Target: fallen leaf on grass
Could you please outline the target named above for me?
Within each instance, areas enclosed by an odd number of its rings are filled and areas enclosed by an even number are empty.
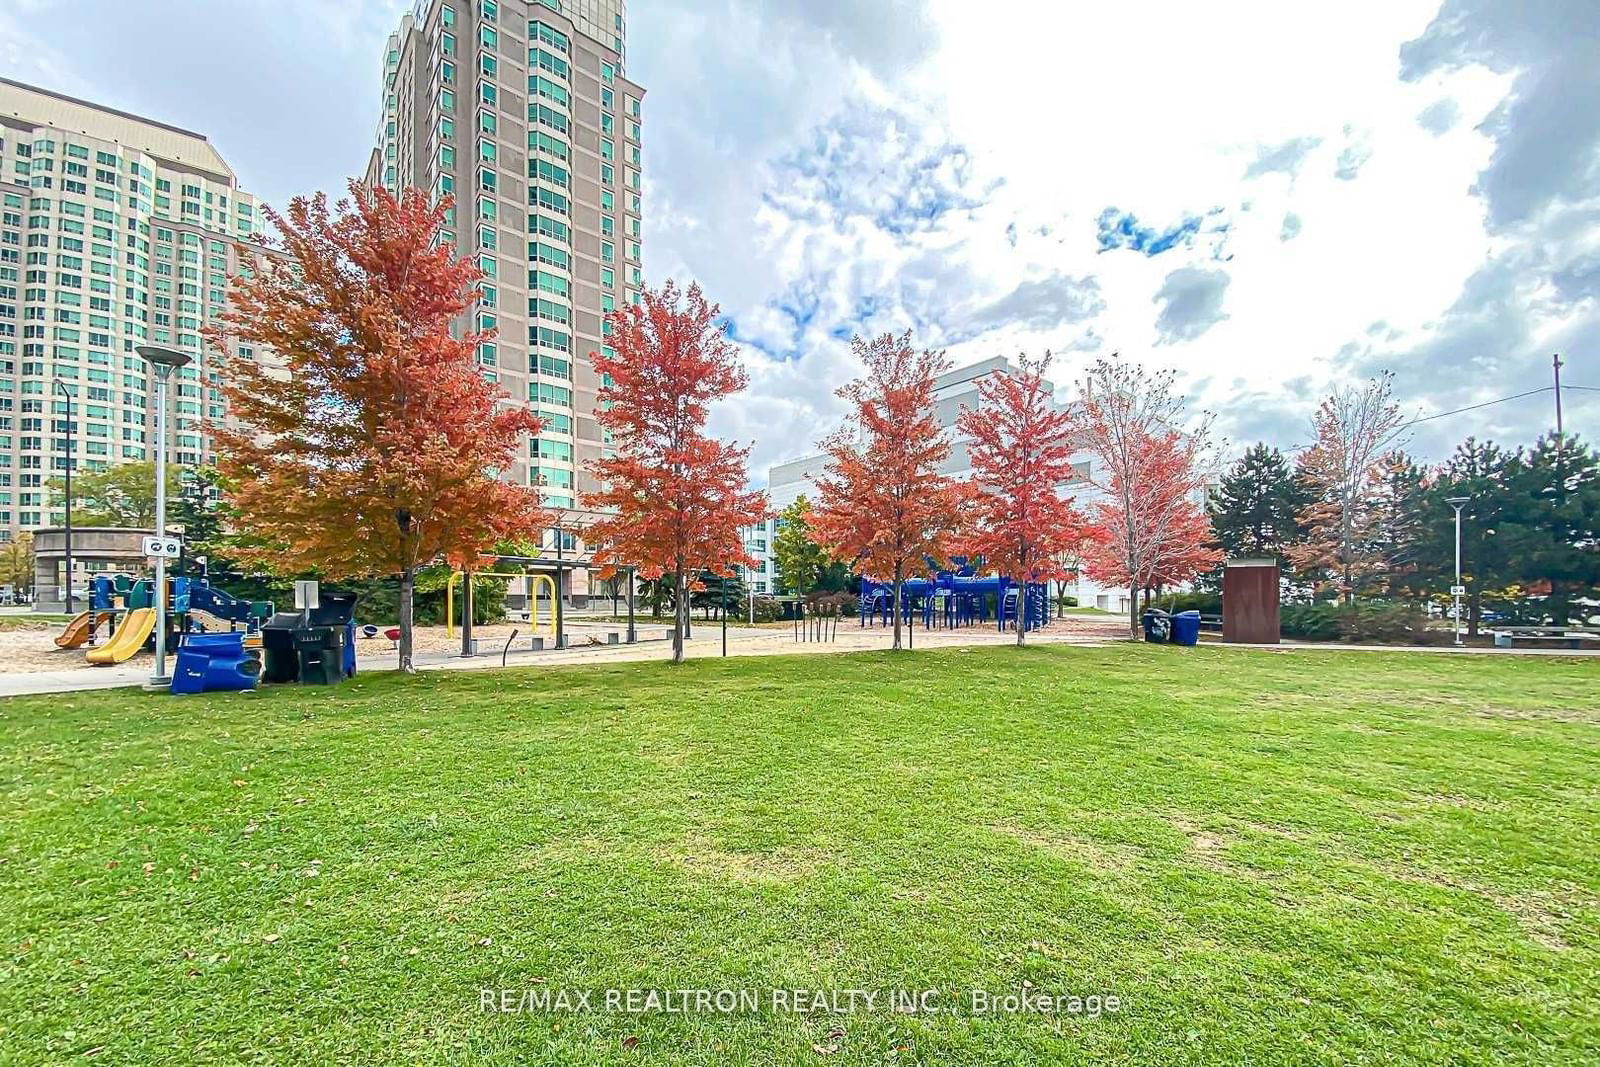
[[[277,942],[281,938],[281,934],[274,933],[265,936],[263,940],[267,943],[270,944]]]
[[[640,1038],[635,1035],[629,1035],[622,1039],[621,1045],[624,1050],[632,1051],[639,1046]]]

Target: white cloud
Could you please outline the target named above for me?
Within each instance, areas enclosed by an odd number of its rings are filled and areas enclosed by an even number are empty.
[[[1341,379],[1389,366],[1429,411],[1540,386],[1551,347],[1600,343],[1600,111],[1568,105],[1593,86],[1600,7],[1591,0],[1399,0],[1371,5],[1256,3],[1222,6],[1154,0],[1072,5],[1053,0],[816,0],[636,0],[630,7],[628,73],[646,86],[646,269],[652,280],[697,278],[733,321],[751,372],[751,392],[716,411],[719,430],[757,445],[752,473],[808,449],[841,415],[833,390],[854,372],[847,335],[911,328],[958,363],[1020,349],[1058,351],[1057,380],[1074,379],[1086,360],[1112,351],[1180,372],[1229,437],[1293,445],[1320,392]],[[63,0],[0,0],[0,66],[11,75],[209,132],[252,190],[273,198],[338,184],[363,168],[378,99],[376,72],[383,40],[410,0],[237,0],[225,18],[191,19],[177,0],[102,6],[91,24]],[[1475,430],[1531,438],[1546,420],[1526,404],[1434,423],[1418,441],[1435,451]],[[1199,303],[1182,305],[1173,280],[1202,283]],[[143,61],[166,48],[196,58],[190,66]],[[1569,419],[1600,419],[1594,402],[1574,397]],[[227,93],[195,94],[195,83],[227,85]],[[245,40],[253,61],[235,62]]]

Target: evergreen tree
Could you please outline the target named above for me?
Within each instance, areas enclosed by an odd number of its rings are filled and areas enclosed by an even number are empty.
[[[1427,590],[1422,577],[1423,530],[1428,479],[1425,471],[1403,452],[1397,451],[1383,457],[1375,487],[1373,506],[1374,518],[1371,528],[1368,550],[1374,558],[1382,561],[1382,569],[1370,590],[1393,596],[1419,596]]]
[[[1259,442],[1247,451],[1225,474],[1209,502],[1210,517],[1217,546],[1230,558],[1281,556],[1286,546],[1297,541],[1298,535],[1297,514],[1306,501],[1287,460],[1278,449]]]
[[[1520,453],[1505,450],[1491,442],[1468,438],[1440,468],[1423,501],[1418,550],[1418,581],[1437,594],[1445,594],[1454,583],[1455,517],[1449,498],[1467,497],[1462,514],[1462,578],[1467,590],[1465,604],[1468,632],[1475,637],[1479,632],[1486,594],[1497,593],[1516,580],[1506,532],[1509,475],[1521,462]]]
[[[702,588],[693,591],[691,595],[691,606],[702,610],[706,619],[720,616],[721,608],[726,605],[730,618],[735,618],[742,614],[748,595],[748,590],[739,568],[734,568],[729,575],[723,576],[709,570],[699,573],[699,583]]]
[[[1575,599],[1593,599],[1600,590],[1600,463],[1593,449],[1575,438],[1546,435],[1513,465],[1507,478],[1506,545],[1517,580],[1524,584],[1549,587],[1543,611],[1555,625],[1571,623]],[[1578,611],[1580,620],[1588,611]]]

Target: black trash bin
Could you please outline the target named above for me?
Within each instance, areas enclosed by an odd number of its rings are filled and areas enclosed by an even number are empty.
[[[295,635],[304,621],[302,612],[282,612],[274,614],[262,627],[263,668],[260,676],[262,683],[281,684],[299,681],[299,652],[295,643]]]
[[[299,680],[306,684],[335,684],[342,680],[344,675],[343,665],[344,631],[343,626],[323,625],[308,625],[294,632],[295,644],[299,657]]]
[[[1171,617],[1166,611],[1159,609],[1147,609],[1142,616],[1145,642],[1154,643],[1164,643],[1168,641],[1171,634]]]
[[[273,683],[335,684],[353,673],[352,629],[357,597],[354,593],[325,592],[320,595],[318,608],[276,614],[262,628],[263,654],[262,682]]]

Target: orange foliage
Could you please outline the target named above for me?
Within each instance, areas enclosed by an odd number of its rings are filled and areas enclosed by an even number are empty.
[[[586,532],[606,576],[620,567],[637,566],[643,578],[673,575],[676,605],[673,658],[681,661],[691,585],[702,570],[731,575],[735,564],[755,565],[744,549],[740,528],[766,519],[766,495],[746,490],[748,451],[704,434],[711,403],[746,388],[747,378],[718,320],[720,309],[707,303],[697,284],[682,295],[670,280],[661,291],[645,290],[640,303],[627,305],[608,316],[615,355],[591,354],[595,368],[609,379],[600,392],[599,423],[612,432],[616,455],[590,465],[603,488],[584,497],[584,506],[605,512]]]
[[[501,539],[534,536],[550,521],[535,490],[500,480],[541,424],[528,409],[504,404],[506,392],[485,378],[475,356],[487,333],[451,337],[450,324],[473,305],[482,271],[437,240],[449,202],[430,206],[426,194],[407,189],[401,198],[351,183],[352,199],[330,207],[325,194],[292,200],[286,215],[264,209],[279,236],[267,245],[277,253],[237,279],[231,307],[207,334],[215,350],[226,355],[231,342],[272,350],[283,365],[231,356],[225,363],[220,387],[235,423],[213,426],[228,498],[245,535],[241,555],[282,574],[315,571],[332,578],[399,574],[401,581],[401,666],[410,666],[410,582],[416,568],[440,559],[467,564]]]
[[[894,581],[894,648],[901,647],[900,583],[910,574],[924,571],[924,558],[947,560],[959,526],[964,489],[938,470],[951,448],[943,436],[933,409],[934,379],[947,366],[942,352],[913,351],[909,331],[901,337],[882,335],[869,343],[856,336],[851,347],[866,367],[866,375],[837,391],[851,407],[844,426],[823,444],[829,458],[824,476],[817,481],[818,499],[811,519],[818,543],[869,578]]]

